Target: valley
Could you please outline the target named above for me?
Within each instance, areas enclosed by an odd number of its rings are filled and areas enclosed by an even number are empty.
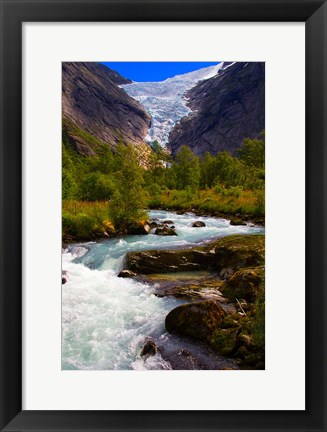
[[[265,80],[264,63],[218,62],[213,65],[192,66],[193,70],[155,81],[136,81],[101,63],[64,62],[62,73],[62,352],[62,368],[84,370],[265,369],[264,311],[265,307],[264,273],[265,179]]]

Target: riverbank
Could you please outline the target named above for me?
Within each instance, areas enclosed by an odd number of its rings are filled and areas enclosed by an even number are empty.
[[[108,216],[108,201],[86,202],[88,201],[65,200],[62,206],[62,240],[63,244],[68,244],[83,241],[90,241],[129,234],[147,234],[143,227],[149,222],[150,218],[141,220],[139,224],[130,227],[123,233],[113,225]],[[190,212],[198,216],[204,216],[222,218],[230,220],[231,225],[241,225],[252,224],[263,227],[265,222],[264,215],[251,213],[239,213],[240,207],[235,205],[235,212],[230,212],[218,210],[210,206],[204,209],[200,204],[191,206],[194,202],[182,204],[167,200],[164,206],[151,204],[150,210],[158,210],[173,211],[178,214],[182,214]]]

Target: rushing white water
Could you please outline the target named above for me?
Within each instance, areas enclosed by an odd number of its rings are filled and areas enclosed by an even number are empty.
[[[162,220],[173,220],[178,236],[163,237],[152,234],[110,239],[96,243],[92,242],[69,246],[62,255],[62,269],[67,273],[67,282],[62,287],[62,369],[102,370],[125,369],[171,369],[171,365],[158,354],[145,360],[139,357],[146,336],[151,336],[157,340],[164,340],[168,338],[164,325],[165,315],[183,301],[170,297],[159,298],[154,295],[152,287],[128,278],[118,278],[117,276],[126,252],[191,245],[214,238],[239,233],[254,233],[263,232],[263,228],[247,226],[231,226],[228,220],[196,216],[190,213],[181,215],[164,211],[150,211],[150,217]],[[205,221],[206,227],[200,228],[192,228],[192,223],[196,220]]]

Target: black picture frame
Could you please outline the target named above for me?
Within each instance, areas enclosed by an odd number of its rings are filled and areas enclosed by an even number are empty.
[[[155,1],[123,0],[117,1],[101,0],[1,0],[1,153],[0,157],[1,201],[0,221],[1,225],[0,272],[1,281],[0,402],[0,430],[5,431],[213,431],[326,431],[327,392],[326,321],[326,168],[326,59],[327,6],[324,0],[164,0]],[[306,38],[306,234],[306,409],[302,411],[22,411],[22,177],[22,22],[65,22],[94,22],[115,21],[208,21],[235,22],[305,22]]]

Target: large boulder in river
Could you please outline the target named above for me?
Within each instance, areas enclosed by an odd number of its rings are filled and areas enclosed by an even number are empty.
[[[147,274],[166,273],[183,271],[204,270],[210,266],[212,262],[212,257],[201,250],[194,250],[157,250],[137,252],[130,252],[126,254],[124,268],[139,274]]]
[[[130,227],[128,230],[128,234],[137,235],[149,234],[151,227],[148,222],[142,221],[144,222],[140,222],[138,225]]]
[[[207,225],[202,221],[194,221],[196,222],[192,223],[192,227],[204,227]]]
[[[173,272],[199,270],[211,270],[218,273],[223,269],[230,268],[234,272],[240,268],[264,265],[264,235],[235,235],[227,237],[221,238],[205,246],[199,246],[187,249],[158,250],[154,250],[138,252],[130,252],[126,254],[124,268],[132,271],[138,274],[149,274]]]
[[[265,259],[265,236],[260,234],[258,235],[236,235],[225,237],[216,241],[213,248],[211,250],[214,254],[214,266],[216,270],[220,272],[223,268],[230,268],[235,271],[240,268],[261,266],[264,265]]]
[[[240,218],[232,218],[230,221],[230,225],[237,226],[245,226],[246,224],[247,223]]]
[[[176,230],[173,228],[166,225],[164,225],[164,226],[156,228],[155,233],[156,235],[167,236],[177,236]]]
[[[171,311],[167,316],[165,320],[165,324],[166,328],[169,333],[176,333],[184,336],[188,336],[201,341],[208,341],[210,340],[215,329],[222,324],[226,313],[219,303],[208,300],[209,301],[198,302],[179,306]]]

